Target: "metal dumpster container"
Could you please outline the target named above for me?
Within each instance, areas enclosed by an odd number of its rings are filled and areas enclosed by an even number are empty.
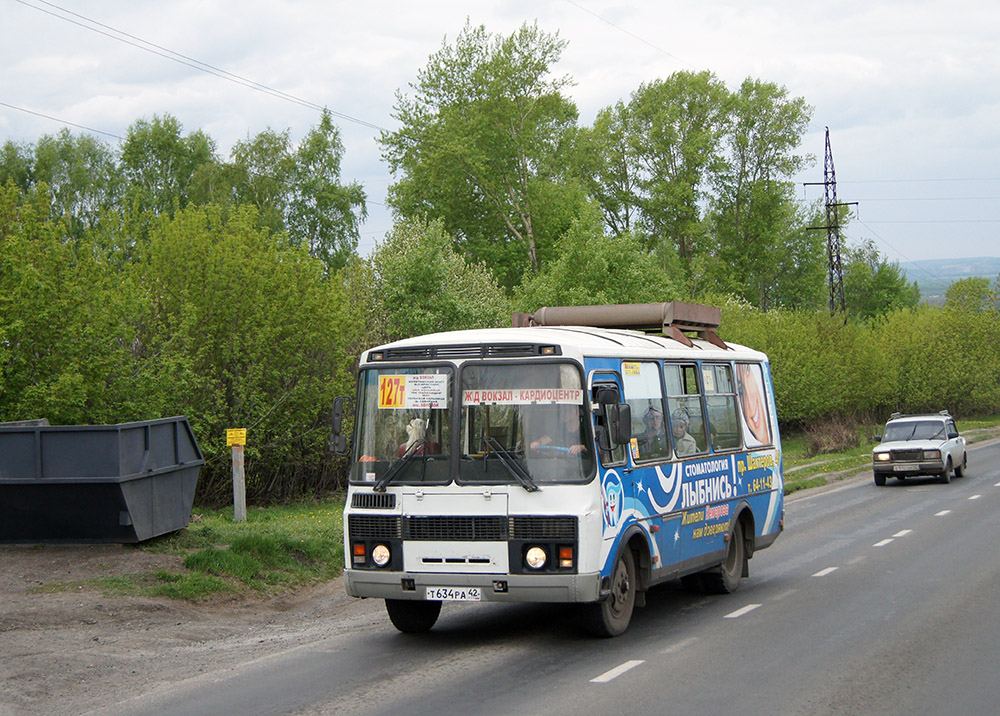
[[[198,475],[204,459],[185,416],[102,426],[47,426],[38,421],[15,424],[0,424],[0,542],[111,542],[134,543],[184,528],[189,522]]]

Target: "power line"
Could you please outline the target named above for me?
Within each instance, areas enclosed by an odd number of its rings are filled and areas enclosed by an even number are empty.
[[[22,0],[14,0],[20,4],[64,21],[150,53],[262,93],[321,112],[323,107],[317,104],[209,64],[187,56],[51,3],[46,0],[35,0],[98,27],[91,26]],[[327,108],[331,115],[379,131],[389,131],[379,125]],[[112,32],[105,32],[97,27],[104,28]]]
[[[684,60],[654,44],[642,37],[622,27],[581,5],[573,0],[565,0],[570,4],[622,32],[663,54],[683,64],[693,68],[694,66]]]
[[[36,111],[2,102],[0,102],[0,106],[26,113],[82,129],[90,132],[104,135],[121,140],[123,139],[121,136],[101,130],[92,128],[45,114]]]

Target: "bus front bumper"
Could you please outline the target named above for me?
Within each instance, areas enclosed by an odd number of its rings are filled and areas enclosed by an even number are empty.
[[[424,600],[427,587],[479,587],[482,601],[519,602],[593,602],[598,600],[601,577],[600,573],[511,575],[495,574],[459,574],[396,572],[385,572],[345,569],[344,574],[347,593],[353,597]]]

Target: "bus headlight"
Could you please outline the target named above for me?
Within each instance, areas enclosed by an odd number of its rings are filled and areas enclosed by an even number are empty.
[[[383,544],[378,544],[372,549],[371,558],[374,563],[379,567],[385,567],[389,562],[391,558],[391,553],[388,547]]]
[[[547,559],[546,551],[542,547],[534,546],[528,549],[525,554],[525,562],[528,567],[535,570],[539,570],[545,566]]]

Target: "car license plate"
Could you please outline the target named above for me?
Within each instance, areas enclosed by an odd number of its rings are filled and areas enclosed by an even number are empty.
[[[439,601],[481,601],[481,589],[477,587],[467,587],[463,588],[449,587],[427,586],[425,594],[425,599]]]
[[[905,471],[912,469],[910,466],[904,465],[894,465],[893,470],[898,472]]]

